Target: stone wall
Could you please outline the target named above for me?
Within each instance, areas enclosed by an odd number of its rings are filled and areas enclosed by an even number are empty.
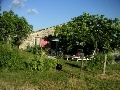
[[[55,29],[54,31],[55,26],[54,28],[54,26],[49,28],[38,30],[39,31],[34,31],[29,35],[27,39],[25,39],[19,47],[19,48],[24,50],[25,48],[26,50],[27,46],[30,46],[31,47],[35,45],[40,45],[40,41],[42,37],[43,38],[46,36],[52,35],[53,37],[54,33]]]

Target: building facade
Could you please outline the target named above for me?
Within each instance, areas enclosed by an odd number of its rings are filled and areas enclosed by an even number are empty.
[[[35,45],[39,45],[37,46],[43,47],[50,42],[48,41],[43,37],[48,37],[49,35],[54,36],[55,29],[54,31],[55,26],[49,28],[38,30],[39,31],[34,31],[26,38],[28,39],[25,39],[19,47],[19,48],[23,50],[27,48],[27,46],[33,47]]]

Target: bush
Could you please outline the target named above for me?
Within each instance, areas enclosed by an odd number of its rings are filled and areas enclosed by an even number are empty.
[[[95,58],[91,60],[88,64],[88,68],[87,69],[91,71],[95,72],[99,70],[101,70],[99,71],[103,70],[103,68],[104,64],[103,66],[105,59],[105,54],[103,53],[99,53],[99,54],[95,56]],[[113,62],[114,58],[114,56],[108,53],[107,56],[107,64],[111,64]]]
[[[115,61],[115,59],[114,55],[113,55],[109,53],[108,52],[107,59],[107,63],[109,64],[113,64],[111,63]]]
[[[45,71],[47,71],[51,69],[56,65],[57,61],[56,60],[50,59],[45,57],[43,58],[38,55],[37,54],[31,62],[30,61],[30,66],[32,70]]]
[[[5,44],[1,45],[3,44],[0,44],[0,66],[1,68],[9,66],[10,62],[13,58],[12,55],[13,57],[13,52],[12,54],[13,51],[10,45]]]
[[[88,69],[94,71],[97,69],[101,69],[103,64],[104,56],[104,54],[100,54],[96,55],[94,59],[91,60],[88,64]]]
[[[12,46],[8,44],[1,44],[0,42],[0,68],[2,69],[7,68],[11,70],[16,69],[20,69],[24,68],[23,58],[24,60],[24,58],[18,54],[20,53],[18,48]]]
[[[36,54],[40,55],[41,54],[41,50],[40,46],[32,46],[34,47],[27,46],[27,49],[24,51],[31,52],[34,54]]]
[[[8,44],[0,44],[0,67],[1,69],[14,70],[19,70],[23,69],[21,70],[29,69],[41,71],[47,71],[53,68],[56,64],[56,60],[55,60],[48,58],[47,57],[47,56],[44,51],[41,51],[41,55],[37,54],[35,56],[32,60],[32,57],[30,62],[30,58],[29,60],[30,56],[27,56],[27,54],[22,52],[22,51],[19,50],[19,49]],[[35,52],[38,52],[36,48],[35,50],[36,47],[34,47]],[[24,55],[22,54],[26,54]]]

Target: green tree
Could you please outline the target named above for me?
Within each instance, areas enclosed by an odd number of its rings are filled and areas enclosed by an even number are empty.
[[[27,21],[24,17],[20,17],[16,14],[14,14],[14,13],[11,9],[9,12],[5,11],[1,14],[0,15],[1,19],[0,17],[0,27],[1,25],[0,32],[0,41],[7,42],[9,41],[13,44],[17,46],[19,46],[21,44],[22,40],[24,40],[32,30],[33,29],[32,25],[29,25]]]
[[[120,20],[116,18],[114,19],[110,19],[103,16],[105,15],[91,15],[88,13],[82,13],[84,14],[77,17],[72,18],[72,20],[67,23],[62,25],[63,26],[57,26],[55,30],[55,32],[57,36],[60,40],[61,47],[62,45],[65,50],[71,51],[72,49],[73,48],[79,45],[82,45],[83,47],[88,44],[89,44],[93,45],[94,49],[97,48],[101,50],[101,51],[110,50],[113,48],[119,47],[120,43]]]

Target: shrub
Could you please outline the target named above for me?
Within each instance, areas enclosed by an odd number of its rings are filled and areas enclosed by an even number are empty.
[[[103,65],[104,55],[105,54],[99,54],[95,56],[95,58],[91,60],[88,64],[88,69],[94,71],[97,69],[101,69],[102,65]]]
[[[99,71],[103,70],[103,68],[104,64],[103,66],[105,59],[105,54],[103,53],[98,53],[100,54],[96,55],[94,59],[92,59],[89,63],[88,61],[88,66],[87,70],[89,70],[95,72],[99,70],[101,70]],[[114,56],[108,53],[107,56],[107,64],[111,64],[114,59]]]
[[[12,58],[12,49],[10,45],[2,44],[4,45],[0,44],[0,65],[1,69],[3,67],[5,67],[9,65]]]
[[[107,58],[107,62],[108,64],[112,64],[113,61],[114,63],[115,58],[113,54],[108,53]]]
[[[33,52],[31,53],[36,54],[40,55],[41,54],[41,50],[40,46],[36,46],[38,45],[32,47],[28,46],[27,47],[26,51],[29,52]]]
[[[57,61],[55,60],[44,57],[43,58],[38,55],[37,54],[31,62],[30,61],[30,66],[32,70],[45,71],[47,71],[51,69],[56,65]]]
[[[2,69],[7,68],[11,70],[16,69],[23,69],[24,67],[23,59],[25,59],[23,57],[19,55],[20,51],[19,53],[19,49],[8,44],[0,44],[0,66]]]

